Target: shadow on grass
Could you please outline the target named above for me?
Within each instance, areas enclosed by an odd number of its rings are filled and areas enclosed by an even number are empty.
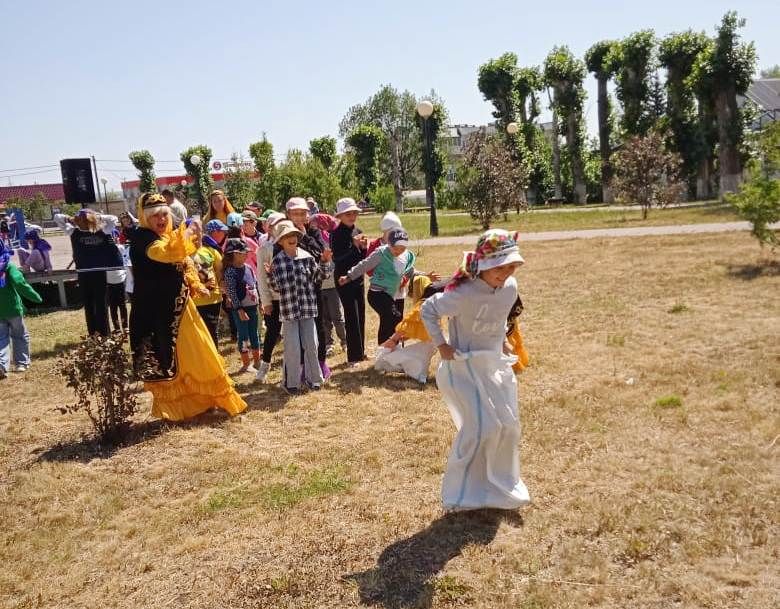
[[[435,381],[430,381],[424,385],[402,374],[384,373],[378,371],[371,366],[367,368],[356,370],[345,368],[343,364],[333,368],[334,372],[329,381],[329,386],[344,395],[351,394],[362,394],[364,388],[385,388],[395,392],[410,390],[423,391],[430,387],[435,388]]]
[[[780,262],[773,260],[764,263],[756,264],[734,265],[727,265],[728,274],[733,277],[748,281],[756,279],[760,277],[767,277],[780,276]]]
[[[255,410],[269,412],[277,412],[283,409],[292,398],[296,397],[286,393],[278,384],[262,383],[255,381],[248,381],[241,383],[237,382],[235,386],[236,390],[247,403],[248,407],[247,412]]]
[[[361,603],[365,605],[381,604],[388,609],[413,608],[431,607],[435,590],[434,576],[443,570],[449,561],[460,555],[466,546],[472,544],[487,545],[492,542],[502,521],[506,520],[516,526],[522,526],[522,519],[518,512],[489,509],[451,513],[437,519],[422,531],[394,543],[383,550],[377,561],[376,567],[367,571],[346,575],[343,579],[357,582]]]
[[[66,342],[59,342],[46,349],[37,351],[33,351],[32,356],[35,360],[45,360],[60,356],[65,352],[69,350],[74,349],[80,345],[83,340],[83,338],[73,339]]]
[[[84,436],[80,438],[58,443],[42,451],[33,451],[38,453],[33,462],[78,462],[85,463],[95,459],[109,458],[121,449],[132,446],[154,438],[174,429],[185,429],[204,426],[215,427],[223,426],[231,417],[223,411],[213,410],[184,421],[176,422],[161,420],[146,421],[131,425],[118,442],[102,442],[93,436]]]

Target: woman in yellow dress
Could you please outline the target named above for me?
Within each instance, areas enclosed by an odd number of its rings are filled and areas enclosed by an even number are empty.
[[[205,292],[193,264],[188,264],[189,256],[194,253],[201,228],[199,223],[183,224],[173,232],[170,209],[161,195],[147,193],[140,197],[138,203],[139,227],[134,234],[130,249],[135,285],[130,321],[130,336],[135,366],[153,397],[152,415],[176,421],[195,416],[216,406],[234,416],[248,406],[235,390],[219,354],[195,306],[190,293]]]
[[[223,224],[227,224],[227,215],[236,211],[222,190],[216,189],[209,194],[209,209],[204,218],[204,222],[214,219],[220,220]]]

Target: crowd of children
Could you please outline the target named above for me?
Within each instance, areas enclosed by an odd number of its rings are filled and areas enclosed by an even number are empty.
[[[281,386],[290,395],[322,388],[331,374],[327,360],[335,351],[336,338],[346,354],[347,366],[354,367],[366,359],[365,300],[379,317],[375,369],[403,373],[425,384],[436,350],[442,358],[435,377],[458,430],[444,479],[442,498],[447,510],[483,507],[515,508],[528,502],[528,493],[519,476],[517,400],[515,374],[528,363],[517,318],[522,308],[513,274],[522,263],[516,236],[500,229],[486,232],[452,278],[442,281],[439,273],[419,271],[400,217],[389,211],[381,220],[382,236],[370,241],[356,225],[360,209],[352,198],[339,199],[333,216],[321,212],[313,199],[290,198],[282,214],[253,203],[239,214],[221,190],[211,193],[203,226],[198,216],[187,218],[186,208],[166,194],[146,194],[138,199],[138,219],[128,212],[118,218],[83,209],[73,217],[54,217],[70,239],[85,308],[87,333],[109,334],[109,318],[115,330],[128,333],[138,373],[154,396],[153,415],[172,420],[186,419],[215,405],[234,415],[246,409],[218,352],[220,319],[224,311],[241,362],[236,374],[252,373],[258,382],[267,382],[275,346],[283,342]],[[29,366],[29,339],[24,325],[21,299],[41,301],[2,248],[0,252],[0,378],[9,370],[9,341],[13,341],[16,369]],[[47,268],[49,244],[32,233],[19,259],[23,268]],[[413,308],[404,316],[406,296],[411,297]],[[128,321],[125,293],[131,294],[131,311]]]

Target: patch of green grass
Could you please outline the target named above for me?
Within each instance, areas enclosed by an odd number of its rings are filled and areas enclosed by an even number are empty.
[[[296,464],[270,467],[268,472],[281,475],[287,479],[282,481],[234,484],[221,487],[214,491],[202,505],[201,510],[206,513],[215,513],[223,510],[243,508],[253,505],[259,505],[266,509],[279,510],[289,509],[307,499],[339,493],[348,490],[351,484],[344,467],[340,465],[333,465],[320,470],[302,471]]]
[[[334,494],[346,491],[350,486],[351,482],[345,475],[344,469],[340,465],[322,470],[316,470],[306,473],[299,482],[285,482],[272,484],[261,489],[259,495],[260,501],[268,508],[279,510],[289,509],[306,499]]]
[[[550,211],[534,210],[518,214],[513,212],[498,217],[492,227],[534,232],[644,226],[690,224],[734,221],[738,219],[731,207],[718,204],[711,204],[698,207],[659,209],[652,209],[647,219],[642,219],[640,210],[617,210],[604,207],[582,211]],[[473,220],[468,214],[461,212],[445,212],[438,210],[439,236],[458,236],[479,234],[482,230],[480,223]],[[400,215],[403,225],[413,240],[429,237],[429,213],[407,213]],[[381,216],[372,214],[359,217],[357,225],[370,235],[378,235]]]
[[[689,311],[689,309],[687,305],[681,303],[677,303],[667,311],[671,314],[676,314],[685,312]]]
[[[673,395],[664,396],[659,398],[655,400],[655,406],[662,408],[678,408],[682,406],[682,400],[679,396],[672,394]]]

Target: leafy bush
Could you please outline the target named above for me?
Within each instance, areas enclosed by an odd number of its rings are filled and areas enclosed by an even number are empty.
[[[79,346],[60,356],[56,372],[66,380],[66,386],[74,390],[76,400],[75,404],[63,406],[58,409],[63,414],[84,411],[92,423],[100,441],[106,443],[116,443],[122,438],[129,427],[129,421],[137,410],[137,399],[133,389],[134,381],[133,367],[129,355],[125,349],[123,337],[119,335],[108,337],[93,335],[84,339]]]
[[[678,178],[682,162],[679,154],[666,150],[663,135],[654,131],[643,137],[635,136],[628,140],[620,151],[614,155],[615,176],[613,183],[616,199],[620,203],[627,205],[640,205],[645,219],[651,206],[663,207],[679,201],[686,190],[686,185]]]
[[[516,204],[521,207],[525,206],[524,191],[528,183],[528,173],[525,166],[515,161],[505,145],[497,137],[488,137],[482,133],[477,133],[470,138],[465,152],[463,165],[458,169],[457,180],[464,197],[465,205],[472,218],[479,221],[484,229],[488,229],[494,218]]]
[[[464,195],[461,189],[456,186],[458,185],[446,185],[436,190],[436,207],[442,209],[463,209],[465,205]]]
[[[780,169],[780,123],[775,122],[764,130],[758,138],[757,146],[759,158],[751,162],[748,171],[750,177],[741,187],[738,193],[726,196],[727,201],[733,206],[739,215],[752,224],[751,232],[758,240],[761,246],[768,244],[774,248],[778,243],[777,235],[768,225],[780,221],[780,180],[776,177]]]
[[[395,195],[393,187],[389,185],[383,185],[377,187],[370,195],[370,202],[376,211],[380,213],[395,209]]]

